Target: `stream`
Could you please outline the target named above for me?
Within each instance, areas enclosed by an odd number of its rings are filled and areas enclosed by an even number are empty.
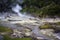
[[[1,19],[0,25],[6,26],[12,28],[13,29],[22,30],[26,27],[31,29],[32,31],[31,32],[35,34],[34,37],[38,37],[42,39],[50,40],[54,40],[46,36],[41,33],[40,32],[39,26],[42,25],[44,25],[44,22],[59,22],[60,20],[60,19],[56,21],[55,21],[52,19],[53,20],[47,19],[40,20],[39,18],[36,18],[30,15],[26,15],[26,13],[23,13],[23,15],[20,11],[22,8],[17,4],[16,6],[11,9],[15,12],[15,14],[13,13],[9,13],[9,15],[7,11],[4,15],[2,14],[0,14],[1,15],[3,16],[0,16],[0,21]],[[24,26],[23,28],[21,25],[21,27],[15,24],[20,24]],[[51,21],[48,21],[49,20]]]

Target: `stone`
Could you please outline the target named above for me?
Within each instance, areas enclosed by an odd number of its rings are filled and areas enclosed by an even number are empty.
[[[54,30],[52,29],[43,29],[39,31],[41,32],[41,33],[49,36],[53,35]]]
[[[0,40],[3,40],[3,36],[1,34],[0,36]]]

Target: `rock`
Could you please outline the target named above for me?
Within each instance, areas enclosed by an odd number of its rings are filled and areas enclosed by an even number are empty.
[[[3,40],[3,36],[0,35],[0,40]]]
[[[31,36],[32,33],[31,32],[27,32],[26,31],[25,36]]]
[[[45,23],[45,24],[40,26],[39,28],[42,29],[49,29],[53,28],[52,25],[48,24],[50,23]]]
[[[60,33],[56,33],[54,34],[55,38],[58,38],[60,40]]]
[[[43,29],[54,29],[55,33],[56,33],[60,32],[60,27],[59,22],[57,23],[46,23],[38,28]]]
[[[13,34],[10,36],[15,38],[16,37],[22,38],[23,37],[22,32],[21,32],[16,29],[13,30]]]
[[[50,40],[59,40],[56,38],[60,36],[53,35],[55,34],[53,29],[43,29],[39,31],[41,32],[41,33],[50,38]]]
[[[25,31],[26,32],[30,32],[31,30],[26,28]]]
[[[49,36],[53,35],[54,30],[52,29],[43,29],[39,31],[41,32],[41,33]]]
[[[26,28],[24,31],[25,36],[31,36],[31,34],[32,34],[30,29]]]

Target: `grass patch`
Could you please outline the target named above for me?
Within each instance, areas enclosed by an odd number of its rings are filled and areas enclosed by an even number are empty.
[[[33,40],[30,38],[12,38],[8,35],[4,35],[4,40]]]
[[[9,37],[11,36],[5,35],[3,35],[4,39],[2,40],[13,40]]]
[[[15,38],[12,40],[31,40],[31,38]]]
[[[2,26],[0,26],[0,32],[6,32],[11,33],[12,31],[10,28]]]

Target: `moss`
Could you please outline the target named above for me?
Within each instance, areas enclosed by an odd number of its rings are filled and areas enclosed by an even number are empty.
[[[31,40],[31,38],[14,38],[16,39],[12,39],[15,40]]]
[[[60,22],[55,23],[58,25],[60,25]]]
[[[30,38],[12,38],[8,35],[4,35],[3,38],[4,36],[4,40],[33,40]]]
[[[0,32],[6,32],[11,33],[12,31],[10,28],[2,26],[0,26]]]
[[[9,37],[11,36],[5,35],[3,35],[4,38],[2,39],[7,40],[13,40]]]
[[[60,22],[55,23],[53,24],[54,23],[49,24],[51,23],[46,23],[46,24],[39,27],[41,29],[52,29],[56,32],[60,32]]]
[[[52,25],[48,24],[46,24],[39,27],[41,29],[51,29],[52,27]]]

